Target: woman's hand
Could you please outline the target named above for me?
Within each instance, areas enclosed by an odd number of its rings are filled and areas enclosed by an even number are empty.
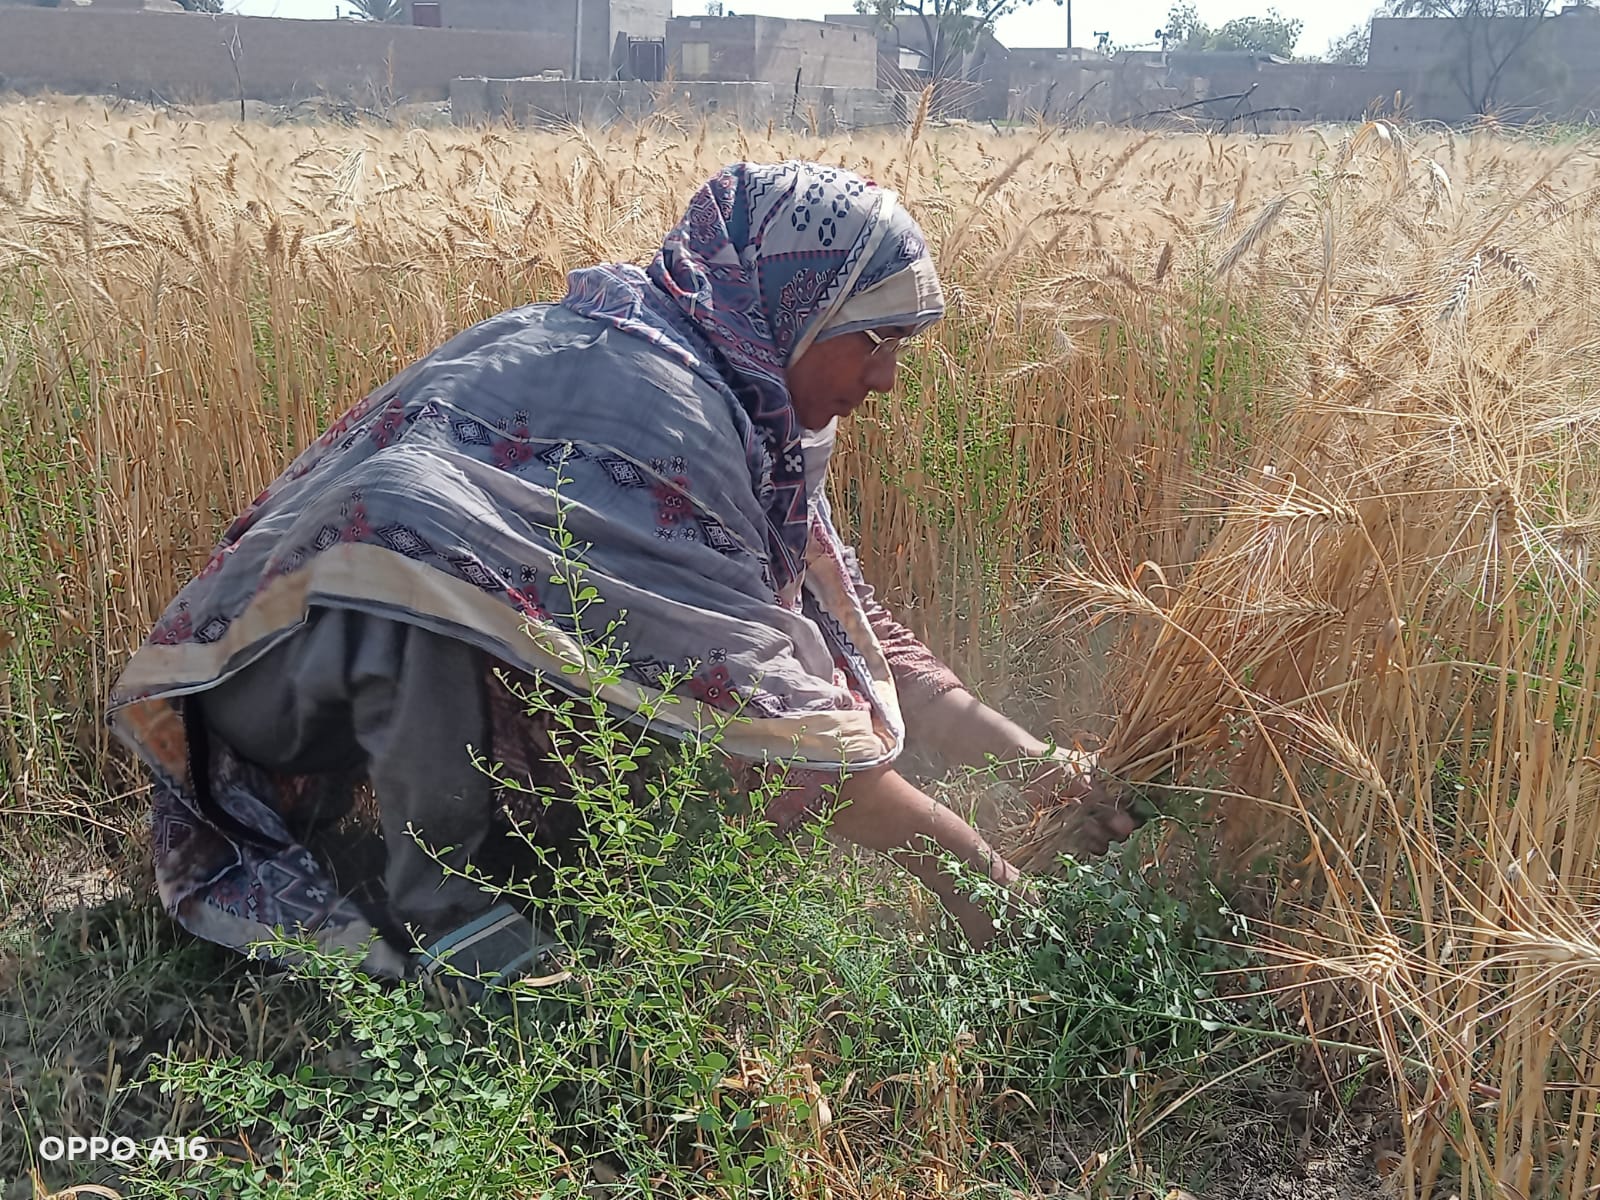
[[[1069,849],[1076,856],[1095,856],[1106,852],[1112,843],[1125,839],[1143,822],[1112,797],[1101,780],[1095,776],[1096,760],[1093,754],[1061,748],[1036,762],[1025,775],[1022,784],[1023,795],[1033,809],[1049,808],[1067,836]]]
[[[1070,806],[1062,815],[1074,855],[1089,856],[1104,853],[1112,843],[1126,838],[1142,821],[1113,799],[1095,775],[1094,755],[1059,748],[1052,755],[1047,744],[961,688],[937,697],[919,717],[922,738],[937,749],[948,766],[983,767],[991,758],[1001,763],[1001,775],[1020,787],[1031,808]]]
[[[990,914],[957,888],[955,880],[943,870],[938,851],[945,851],[990,880],[1025,895],[1021,873],[990,846],[973,826],[889,768],[867,771],[849,778],[841,789],[840,804],[831,817],[832,831],[849,842],[886,854],[935,893],[975,947],[984,947],[994,938],[995,928]]]

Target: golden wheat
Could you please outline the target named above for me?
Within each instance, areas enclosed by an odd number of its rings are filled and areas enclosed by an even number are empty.
[[[834,486],[869,573],[926,638],[997,703],[1103,740],[1103,761],[1122,781],[1211,789],[1227,847],[1241,864],[1270,852],[1284,898],[1276,926],[1287,977],[1305,981],[1308,1034],[1356,1019],[1387,1052],[1408,1135],[1402,1179],[1426,1194],[1458,1155],[1462,1196],[1592,1195],[1600,1089],[1596,900],[1600,888],[1600,637],[1594,496],[1600,465],[1596,168],[1582,153],[1494,137],[1365,124],[1330,146],[1320,133],[1267,139],[1038,130],[1002,137],[930,128],[925,95],[910,133],[849,138],[722,132],[664,117],[636,130],[569,134],[225,126],[69,105],[0,107],[0,520],[0,622],[7,777],[16,811],[89,812],[91,784],[117,777],[99,713],[108,682],[229,519],[336,413],[459,328],[502,308],[561,295],[567,271],[600,258],[645,259],[694,187],[727,159],[807,156],[838,162],[901,189],[939,250],[951,311],[893,398],[884,398],[844,436]],[[1046,868],[1058,846],[1047,811],[1026,830],[1019,854]],[[951,1094],[937,1071],[925,1082],[930,1106]]]

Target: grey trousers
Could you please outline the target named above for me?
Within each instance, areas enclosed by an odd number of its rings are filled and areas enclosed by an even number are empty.
[[[206,727],[243,757],[268,770],[287,774],[366,773],[376,797],[386,856],[384,878],[389,914],[427,936],[437,936],[492,906],[493,900],[474,882],[444,873],[439,862],[459,870],[475,856],[492,826],[493,781],[474,766],[468,747],[486,756],[491,732],[486,687],[486,656],[476,648],[407,623],[342,609],[315,609],[306,627],[231,679],[197,697]]]

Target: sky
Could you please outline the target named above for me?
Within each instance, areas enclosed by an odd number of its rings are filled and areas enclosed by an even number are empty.
[[[1276,7],[1283,16],[1300,19],[1305,25],[1296,52],[1302,55],[1321,55],[1331,42],[1355,25],[1365,23],[1378,0],[1192,0],[1201,20],[1214,27],[1236,17],[1264,14],[1268,7]],[[1097,31],[1108,31],[1113,42],[1121,48],[1137,48],[1154,43],[1154,32],[1163,25],[1173,0],[1076,0],[1072,7],[1073,41],[1077,46],[1094,46]],[[1001,43],[1011,47],[1060,46],[1065,42],[1066,10],[1052,0],[1037,0],[1000,19],[996,33]],[[817,19],[829,12],[850,11],[850,0],[726,0],[726,8],[744,14]],[[293,18],[333,18],[338,0],[225,0],[225,8],[247,15],[266,15]],[[674,0],[674,15],[698,15],[705,11],[704,0]]]

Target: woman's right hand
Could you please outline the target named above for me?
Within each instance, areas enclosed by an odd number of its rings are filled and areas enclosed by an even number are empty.
[[[887,854],[932,890],[975,947],[987,946],[996,933],[991,915],[957,888],[955,880],[943,870],[937,851],[945,851],[996,883],[1023,894],[1025,886],[1020,872],[985,841],[980,833],[954,812],[919,790],[895,771],[886,768],[862,773],[847,779],[831,821],[834,832],[850,842]]]
[[[1022,791],[1031,811],[1050,810],[1052,822],[1066,833],[1069,849],[1075,856],[1090,857],[1105,853],[1111,845],[1128,837],[1144,822],[1113,796],[1098,773],[1094,754],[1061,748],[1034,765],[1022,781]]]

